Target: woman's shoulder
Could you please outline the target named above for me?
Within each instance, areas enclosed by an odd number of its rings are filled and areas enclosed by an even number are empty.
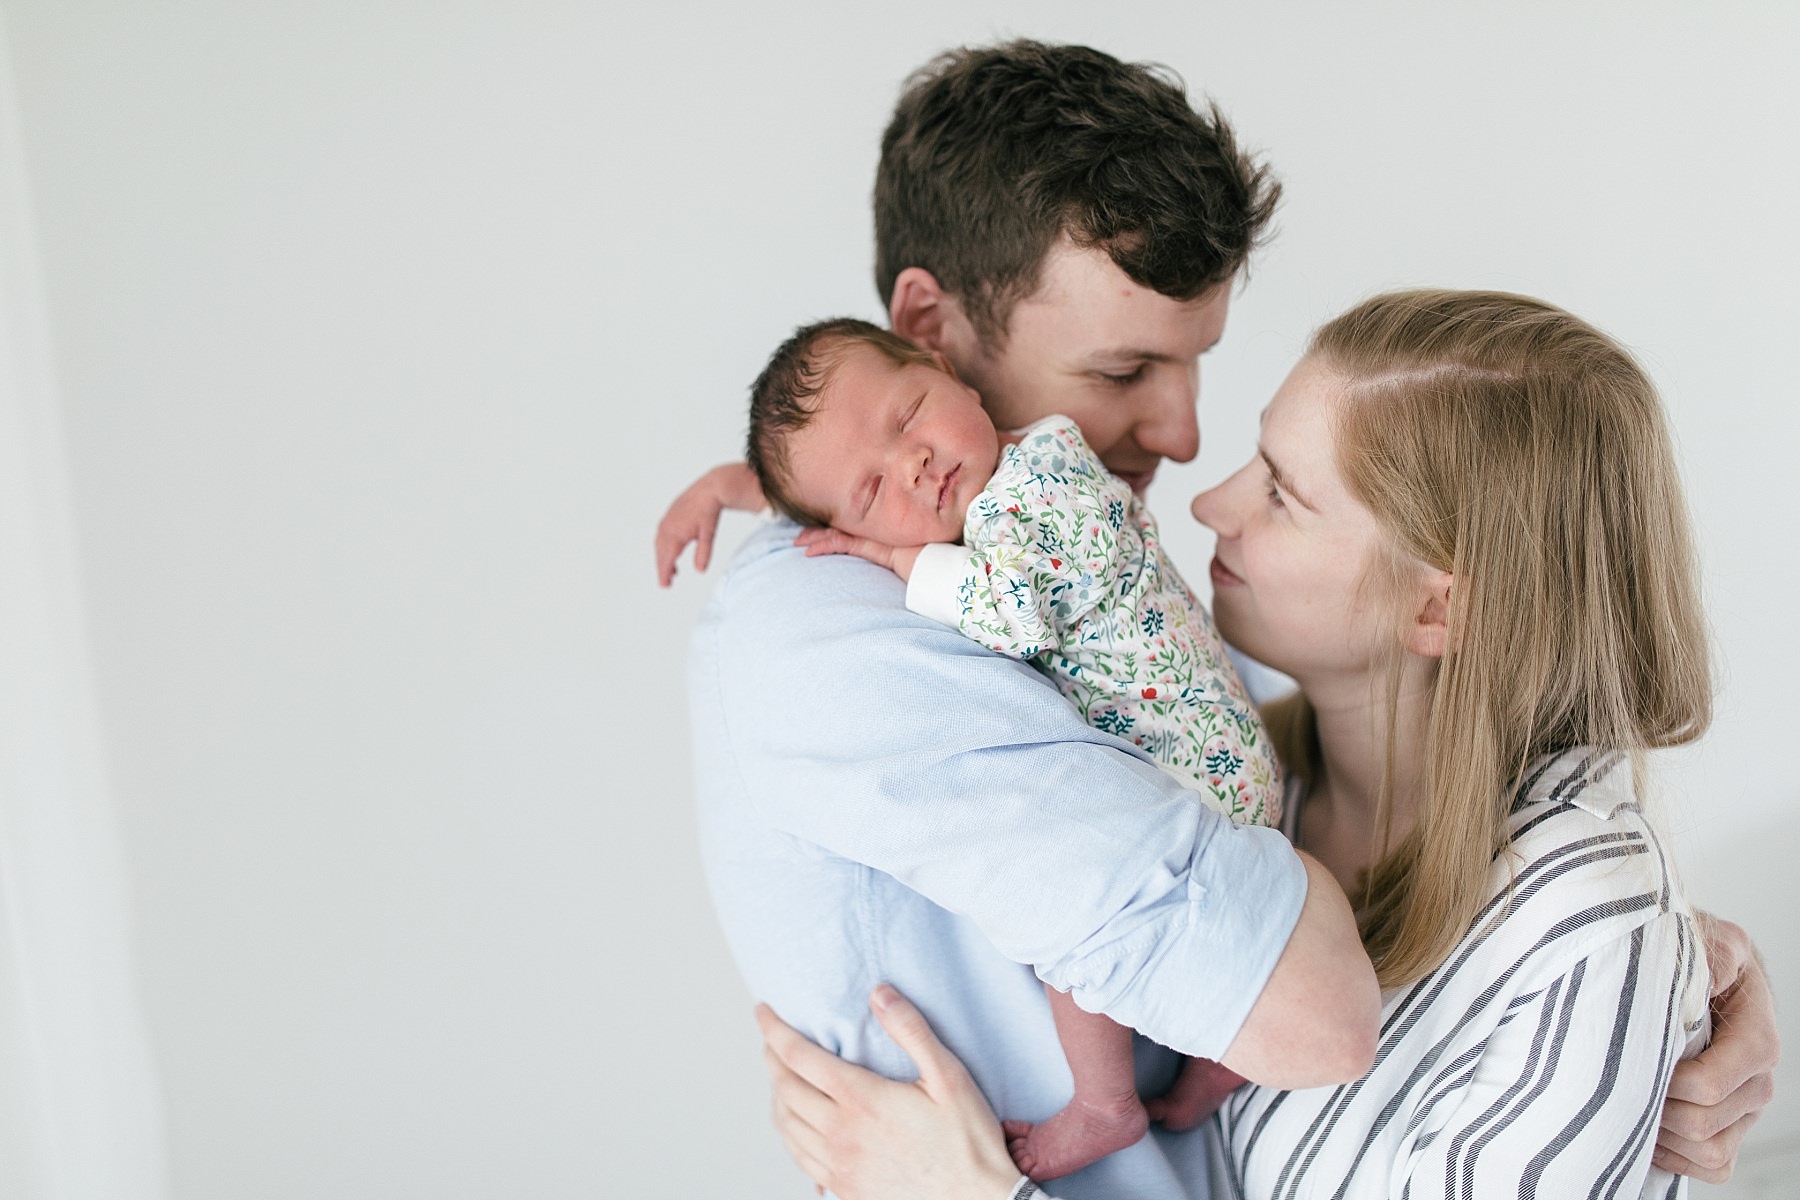
[[[1615,847],[1615,854],[1600,854],[1597,861],[1639,860],[1666,875],[1669,861],[1640,800],[1630,756],[1622,752],[1578,747],[1540,757],[1510,791],[1506,849],[1496,859],[1497,865],[1507,859],[1520,870],[1547,860],[1588,862],[1604,847]],[[1569,866],[1551,873],[1559,876],[1571,873]]]
[[[1618,752],[1576,748],[1539,759],[1511,793],[1507,843],[1494,857],[1489,901],[1470,934],[1494,953],[1514,955],[1529,976],[1556,972],[1600,946],[1666,917],[1685,920],[1690,914],[1676,881],[1665,843],[1645,814],[1634,783],[1630,756]]]

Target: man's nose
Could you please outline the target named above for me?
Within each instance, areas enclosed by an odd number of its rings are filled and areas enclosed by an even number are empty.
[[[1200,439],[1197,416],[1198,362],[1185,371],[1169,371],[1153,394],[1148,397],[1149,409],[1138,425],[1136,440],[1146,450],[1176,462],[1189,462],[1198,454]]]

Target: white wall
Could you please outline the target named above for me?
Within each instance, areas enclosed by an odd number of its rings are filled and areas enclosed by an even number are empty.
[[[1512,287],[1565,303],[1637,347],[1667,393],[1688,471],[1725,675],[1717,730],[1672,767],[1693,890],[1756,933],[1793,1013],[1800,986],[1793,845],[1800,792],[1785,756],[1796,714],[1795,387],[1800,25],[1794,6],[1148,4],[1101,18],[1092,4],[746,5],[597,5],[545,0],[246,4],[6,0],[110,771],[123,811],[146,1002],[168,1104],[176,1194],[187,1200],[699,1194],[729,1171],[734,1195],[810,1195],[770,1135],[748,1004],[703,896],[690,812],[682,670],[704,580],[653,588],[649,534],[664,503],[693,473],[736,452],[744,388],[775,341],[801,320],[843,312],[875,317],[866,204],[879,131],[904,73],[946,45],[1020,32],[1168,62],[1221,102],[1288,184],[1280,228],[1206,368],[1201,461],[1164,474],[1153,495],[1179,562],[1204,563],[1207,539],[1183,517],[1186,496],[1248,455],[1253,420],[1311,326],[1369,291],[1405,282]],[[1800,1139],[1800,1109],[1785,1096],[1754,1134],[1769,1155]]]
[[[158,1200],[167,1195],[161,1108],[131,955],[128,888],[115,813],[109,800],[75,567],[68,479],[10,75],[4,32],[0,27],[0,1196],[10,1200]]]

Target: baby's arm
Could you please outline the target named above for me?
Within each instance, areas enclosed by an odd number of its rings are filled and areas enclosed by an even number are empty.
[[[910,580],[913,568],[925,546],[896,547],[865,537],[852,535],[834,528],[808,528],[795,538],[795,544],[804,548],[808,557],[831,554],[847,554],[859,557],[892,571],[903,580]]]
[[[1118,552],[1129,507],[1129,492],[1106,472],[1073,423],[1058,417],[1026,429],[969,510],[965,533],[966,548],[921,562],[908,590],[908,608],[959,629],[964,635],[1002,655],[1024,661],[1061,644],[1080,619],[1104,601],[1117,583],[1126,557]]]
[[[831,554],[855,555],[891,571],[910,584],[906,603],[911,610],[947,624],[994,651],[1018,659],[1028,659],[1044,647],[1050,639],[1050,620],[1034,584],[1018,567],[1016,553],[996,560],[984,550],[971,551],[960,545],[942,542],[901,548],[832,528],[809,528],[795,538],[795,544],[804,548],[809,557]],[[983,585],[973,593],[964,581],[972,569],[971,562],[981,568]],[[932,554],[930,569],[913,581],[923,555]]]
[[[675,561],[689,544],[695,544],[694,565],[699,572],[707,569],[721,511],[727,508],[753,512],[766,508],[766,501],[754,474],[746,463],[734,462],[714,467],[687,489],[672,503],[659,524],[655,541],[659,585],[668,588],[676,572]]]

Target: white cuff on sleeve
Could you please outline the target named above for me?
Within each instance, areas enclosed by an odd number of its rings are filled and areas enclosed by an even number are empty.
[[[934,543],[923,547],[913,567],[906,590],[906,604],[909,610],[954,628],[960,627],[961,605],[957,597],[957,591],[970,554],[966,547],[951,543]]]

